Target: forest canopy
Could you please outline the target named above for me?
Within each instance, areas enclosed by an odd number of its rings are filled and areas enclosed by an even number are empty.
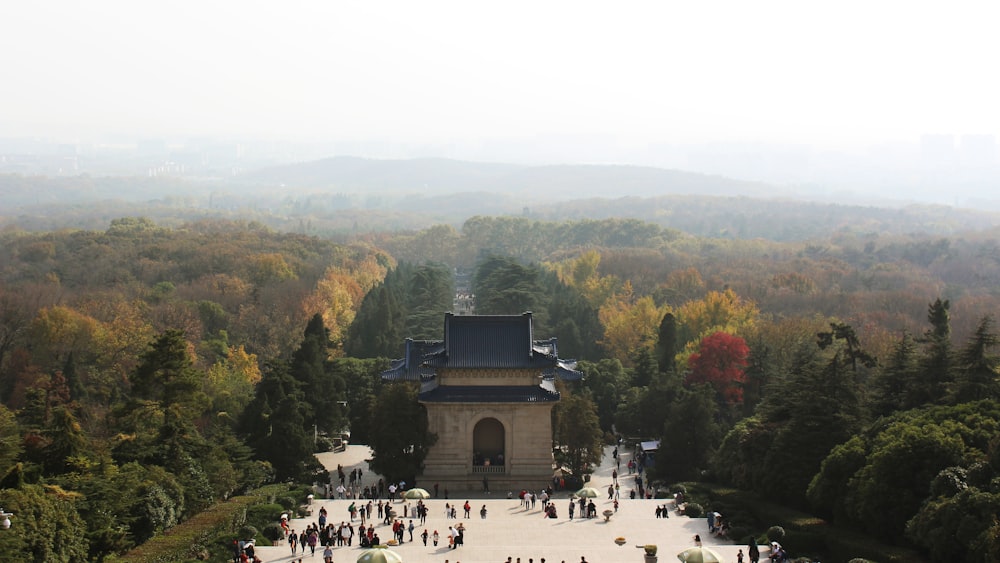
[[[605,432],[660,440],[691,455],[658,466],[652,477],[665,482],[704,476],[821,513],[836,522],[877,528],[896,541],[932,550],[930,529],[963,530],[970,555],[993,549],[997,530],[988,518],[980,528],[957,522],[956,507],[971,501],[984,514],[996,506],[1000,390],[994,318],[1000,307],[1000,252],[994,231],[968,231],[956,237],[840,230],[805,242],[699,236],[635,219],[540,220],[532,217],[478,216],[460,225],[332,239],[273,230],[260,222],[202,221],[166,226],[146,217],[118,217],[101,230],[3,231],[0,245],[0,506],[31,502],[72,513],[62,523],[88,541],[65,544],[66,553],[96,559],[125,550],[196,514],[210,503],[274,480],[309,479],[317,469],[312,454],[322,435],[357,428],[356,438],[394,447],[374,422],[383,401],[412,402],[413,389],[388,389],[377,376],[389,358],[402,356],[404,338],[436,339],[457,294],[474,295],[477,313],[514,314],[532,310],[538,339],[557,337],[560,357],[579,359],[585,380],[565,386],[565,411],[587,414],[588,430],[562,425],[566,463],[583,472]],[[419,471],[419,459],[376,456],[409,476]],[[428,446],[434,439],[417,424],[412,439]],[[104,503],[107,513],[86,509]]]

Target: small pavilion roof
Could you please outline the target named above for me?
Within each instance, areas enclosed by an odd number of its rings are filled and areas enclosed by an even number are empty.
[[[391,360],[389,368],[381,373],[383,381],[391,382],[396,381],[427,381],[434,378],[436,372],[432,369],[423,365],[425,356],[439,352],[443,345],[443,341],[414,340],[407,337],[405,341],[405,354],[403,358]]]

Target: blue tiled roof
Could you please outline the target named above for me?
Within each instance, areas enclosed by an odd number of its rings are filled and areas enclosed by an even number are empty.
[[[536,351],[532,335],[532,323],[531,312],[520,315],[486,315],[456,316],[448,313],[445,319],[445,347],[442,353],[427,358],[427,364],[432,367],[513,369],[524,368],[548,368],[556,365],[557,357],[543,348]]]
[[[407,339],[404,358],[391,361],[389,369],[381,373],[383,381],[428,381],[434,378],[437,368],[480,369],[538,369],[546,379],[581,380],[584,374],[576,370],[575,360],[560,360],[557,355],[557,338],[534,341],[531,312],[520,315],[482,315],[458,316],[448,313],[445,317],[445,339],[441,341],[424,341]]]
[[[423,365],[425,357],[440,352],[443,348],[443,343],[439,341],[429,341],[406,339],[405,344],[405,358],[391,360],[389,368],[381,373],[382,381],[427,381],[435,376],[434,370]]]
[[[559,360],[556,366],[550,369],[543,371],[542,376],[547,379],[551,379],[558,378],[565,381],[579,381],[583,379],[583,372],[576,370],[577,364],[575,360]]]
[[[442,385],[421,393],[418,398],[422,402],[481,403],[542,402],[554,402],[559,400],[560,394],[556,391],[547,389],[540,385],[528,386],[464,386]]]

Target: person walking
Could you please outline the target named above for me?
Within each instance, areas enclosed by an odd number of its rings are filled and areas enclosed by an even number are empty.
[[[310,532],[307,538],[307,544],[309,547],[311,552],[311,556],[315,556],[315,551],[318,541],[318,533],[314,530]]]

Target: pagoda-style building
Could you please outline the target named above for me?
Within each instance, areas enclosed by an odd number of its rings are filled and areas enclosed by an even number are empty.
[[[382,375],[384,381],[421,381],[419,400],[428,409],[429,429],[439,438],[426,457],[420,482],[426,489],[438,483],[443,490],[478,490],[486,477],[492,490],[501,491],[527,489],[536,490],[551,482],[553,471],[551,410],[560,397],[554,386],[555,377],[577,381],[583,375],[575,369],[575,362],[557,358],[556,339],[533,340],[531,312],[520,315],[445,315],[444,339],[440,341],[406,341],[405,357],[394,361]]]

